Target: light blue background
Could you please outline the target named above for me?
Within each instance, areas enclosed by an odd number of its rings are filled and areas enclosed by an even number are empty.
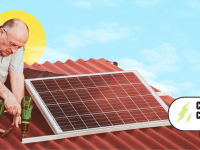
[[[20,0],[16,1],[1,1],[0,5],[1,7],[0,13],[10,10],[21,10],[29,13],[36,17],[44,27],[47,39],[47,46],[44,55],[38,63],[43,63],[46,61],[53,63],[59,60],[64,62],[68,59],[76,60],[81,59],[87,60],[91,58],[99,59],[104,58],[110,61],[117,61],[122,69],[127,70],[127,69],[138,70],[149,84],[162,91],[171,91],[174,98],[185,96],[200,96],[200,80],[199,76],[200,70],[199,30],[200,24],[200,0],[59,0],[57,1],[53,0],[45,1],[39,0],[31,1]]]

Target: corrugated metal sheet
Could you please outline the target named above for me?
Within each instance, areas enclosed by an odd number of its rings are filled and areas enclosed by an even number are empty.
[[[99,134],[62,139],[59,140],[42,142],[26,144],[21,144],[21,133],[20,128],[13,127],[13,132],[6,137],[0,140],[0,148],[3,149],[200,149],[200,143],[199,132],[195,132],[177,131],[174,127],[170,126],[163,126],[161,127],[138,129],[123,131],[111,132]],[[69,59],[65,63],[59,62],[59,61],[53,64],[46,62],[44,64],[40,65],[36,63],[31,66],[25,64],[25,68],[29,68],[44,71],[48,71],[53,72],[59,74],[65,74],[72,75],[79,74],[98,73],[102,72],[123,71],[120,68],[112,64],[108,61],[104,59],[94,60],[96,59],[90,59],[87,61],[80,59],[75,62]],[[35,107],[32,112],[32,117],[31,122],[29,126],[29,130],[26,137],[31,137],[48,135],[52,135],[53,133],[49,126],[42,115],[39,110]],[[6,129],[11,126],[12,120],[12,116],[6,113],[0,118],[0,128]],[[174,99],[169,96],[162,96],[163,101],[169,106]],[[156,92],[160,91],[152,87]]]

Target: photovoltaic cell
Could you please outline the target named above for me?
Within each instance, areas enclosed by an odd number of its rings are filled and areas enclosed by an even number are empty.
[[[92,114],[95,113],[101,113],[102,111],[99,107],[98,103],[95,101],[85,101],[84,103],[88,109],[89,109]]]
[[[71,115],[71,117],[79,114],[77,113],[79,112],[74,111],[76,110],[74,109],[72,104],[70,103],[66,103],[62,104],[59,104],[61,109],[62,109],[64,114],[65,114],[66,117],[70,117]]]
[[[134,86],[130,84],[125,84],[127,85],[121,85],[121,87],[125,90],[123,91],[127,91],[125,92],[130,96],[136,96],[141,94],[136,90]]]
[[[124,123],[120,116],[115,112],[108,112],[110,113],[105,113],[105,114],[110,121],[113,125],[117,125],[124,124]]]
[[[62,90],[71,89],[72,89],[72,87],[69,83],[65,78],[59,78],[54,80],[56,81],[56,82]]]
[[[99,75],[94,75],[96,76],[90,76],[91,80],[92,78],[93,84],[94,82],[97,87],[103,86],[107,86],[107,85],[103,78]]]
[[[147,88],[142,84],[133,84],[132,86],[135,88],[138,93],[140,93],[140,95],[142,95],[151,94]]]
[[[82,101],[93,100],[93,99],[89,93],[86,89],[76,89],[77,96],[78,94],[79,96]]]
[[[108,119],[104,113],[101,113],[97,114],[93,114],[94,118],[96,119],[98,123],[101,127],[106,126],[111,126],[112,125],[110,121],[109,119],[108,121]]]
[[[79,77],[79,79],[82,83],[84,86],[84,87],[88,88],[89,87],[96,87],[94,83],[93,82],[89,77],[85,76],[86,77]]]
[[[68,118],[73,126],[76,130],[81,129],[87,129],[86,124],[82,121],[81,117],[77,116],[72,116],[74,117],[68,117]]]
[[[128,80],[129,80],[130,83],[136,84],[140,83],[141,85],[141,82],[136,75],[132,72],[128,73],[124,73],[125,78]]]
[[[117,125],[122,125],[127,124],[148,122],[168,119],[167,113],[164,109],[143,83],[141,81],[133,72],[125,72],[121,73],[117,73],[103,74],[82,76],[72,77],[64,77],[48,79],[32,80],[31,83],[34,88],[43,101],[46,106],[63,132],[77,130],[94,128],[98,128]]]
[[[84,121],[86,125],[88,128],[92,128],[99,127],[98,123],[97,122],[92,115],[84,115],[80,117],[84,120]]]
[[[137,120],[133,119],[133,117],[130,113],[129,111],[119,111],[118,114],[124,122],[125,124],[136,123],[136,121]]]
[[[60,90],[60,88],[57,83],[56,83],[54,79],[49,79],[47,80],[43,80],[43,81],[45,85],[49,91],[53,91]]]
[[[88,91],[94,100],[102,99],[106,99],[105,98],[102,93],[98,88],[87,88]]]
[[[38,93],[39,92],[48,91],[47,87],[46,86],[43,82],[42,80],[37,80],[39,81],[35,80],[37,81],[31,81],[31,82],[36,89]]]
[[[45,93],[40,93],[40,96],[43,100],[46,105],[53,104],[57,103],[56,102],[56,100],[55,100],[50,92],[43,92]]]
[[[69,101],[70,102],[76,102],[80,101],[80,99],[75,90],[67,90],[63,91],[63,92]]]
[[[56,120],[59,125],[64,131],[68,131],[75,130],[71,123],[70,123],[69,119],[65,118],[56,118]]]
[[[125,97],[123,98],[119,98],[119,99],[123,104],[124,106],[127,110],[132,109],[138,109],[138,105],[137,107],[135,103],[133,99],[132,101],[131,97]],[[134,99],[134,97],[132,98]]]
[[[130,84],[130,83],[126,77],[121,73],[117,74],[113,74],[113,76],[119,84]]]
[[[104,99],[106,100],[97,100],[96,102],[99,106],[101,108],[102,112],[107,112],[114,111],[113,107],[112,107],[108,101],[109,100]]]
[[[66,79],[69,83],[73,89],[80,88],[84,88],[82,84],[77,77],[71,77],[73,78],[68,78]]]
[[[106,75],[101,75],[101,79],[102,77],[103,79],[106,83],[106,84],[110,86],[111,85],[118,85],[118,84],[114,77],[110,74]]]

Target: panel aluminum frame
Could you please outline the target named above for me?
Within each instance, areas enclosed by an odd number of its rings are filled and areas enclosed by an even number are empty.
[[[39,78],[29,79],[25,79],[25,82],[26,88],[30,94],[39,109],[51,128],[56,135],[61,135],[55,138],[57,139],[59,138],[63,138],[75,136],[80,136],[89,134],[93,134],[107,132],[124,130],[140,128],[153,127],[170,125],[168,119],[164,120],[152,121],[139,123],[135,123],[119,125],[110,126],[104,127],[100,127],[88,129],[82,129],[78,130],[66,131],[63,132],[57,123],[54,118],[48,110],[45,104],[31,83],[31,81],[37,80],[56,79],[60,78],[79,77],[83,76],[100,75],[107,74],[124,73],[133,72],[143,84],[150,92],[164,109],[167,113],[168,111],[168,107],[163,101],[149,85],[139,73],[137,70],[130,70],[128,71],[109,72],[103,73],[86,74],[76,75],[65,76],[51,77]]]
[[[60,139],[73,137],[77,136],[81,136],[88,135],[88,131],[80,130],[82,131],[75,131],[63,134],[53,135],[42,136],[27,138],[22,138],[22,142],[23,144],[27,143],[40,142],[44,141],[55,140]],[[153,121],[153,122],[146,124],[148,123],[141,123],[143,124],[137,123],[125,125],[122,125],[123,126],[123,130],[137,129],[139,125],[141,129],[142,128],[157,127],[156,123],[157,124],[158,123],[157,121]],[[122,129],[121,124],[120,126],[117,127],[113,126],[107,127],[105,130],[104,128],[100,129],[101,128],[95,129],[90,129],[89,134],[95,134],[108,132],[121,131]],[[170,126],[169,122],[165,121],[159,121],[159,125],[162,126]]]

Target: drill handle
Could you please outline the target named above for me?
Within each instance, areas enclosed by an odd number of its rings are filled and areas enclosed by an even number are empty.
[[[5,110],[4,100],[0,99],[0,116],[2,116]]]

